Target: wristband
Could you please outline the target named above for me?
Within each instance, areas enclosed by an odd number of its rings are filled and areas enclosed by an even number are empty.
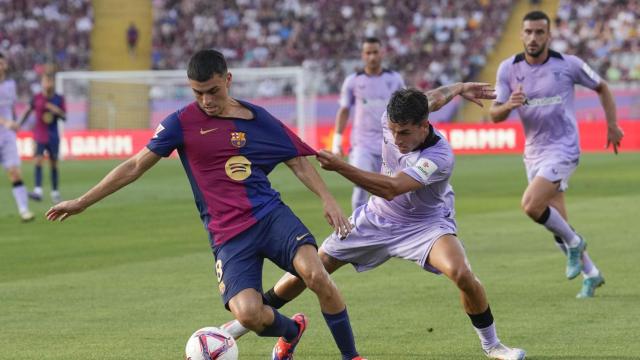
[[[336,133],[335,132],[333,136],[332,151],[334,153],[339,153],[341,152],[342,142],[342,134]]]

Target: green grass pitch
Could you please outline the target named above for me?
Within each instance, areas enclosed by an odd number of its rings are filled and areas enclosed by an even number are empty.
[[[8,182],[0,183],[0,359],[181,359],[187,337],[198,328],[230,320],[218,296],[212,257],[180,162],[165,159],[140,180],[65,223],[47,223],[42,216],[49,204],[32,204],[39,217],[32,224],[19,224]],[[571,181],[567,197],[571,224],[587,238],[590,253],[608,281],[593,300],[576,300],[582,279],[567,281],[564,277],[564,259],[545,230],[525,217],[518,206],[526,182],[520,156],[459,156],[452,182],[456,191],[458,225],[474,270],[486,287],[501,339],[508,345],[526,348],[529,359],[640,359],[640,266],[639,257],[640,207],[640,153],[624,153],[617,156],[610,154],[586,154]],[[346,266],[333,276],[347,301],[359,351],[370,359],[483,359],[478,340],[460,305],[457,291],[447,278],[435,276],[406,261],[392,260],[375,270],[360,274]],[[295,356],[300,359],[339,359],[339,355],[312,293],[307,292],[281,310],[286,316],[303,310],[312,320]],[[270,176],[274,186],[320,241],[330,232],[321,215],[320,202],[282,165]],[[61,165],[62,194],[68,198],[83,193],[118,162],[114,161],[67,162]],[[241,359],[268,359],[275,340],[250,334],[239,341]],[[349,206],[351,185],[334,173],[321,173],[345,209]],[[280,277],[282,271],[268,264],[263,274],[267,289]],[[32,163],[23,165],[27,184],[31,184]]]

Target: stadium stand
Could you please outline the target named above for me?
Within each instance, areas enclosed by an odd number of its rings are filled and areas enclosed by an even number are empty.
[[[6,53],[10,62],[10,72],[17,81],[19,93],[23,98],[38,90],[30,87],[39,85],[38,75],[43,72],[46,63],[55,63],[59,69],[70,69],[79,70],[88,69],[90,54],[90,33],[93,26],[91,0],[71,0],[63,1],[35,0],[7,1],[0,1],[0,52]]]
[[[241,67],[294,65],[304,64],[317,67],[324,78],[319,93],[334,93],[338,91],[346,72],[353,71],[359,57],[358,43],[366,36],[377,36],[382,40],[391,55],[388,59],[391,67],[402,71],[408,83],[424,88],[469,79],[483,66],[486,56],[500,36],[501,27],[495,25],[505,23],[512,5],[510,0],[488,0],[469,2],[398,0],[383,2],[375,0],[360,0],[344,3],[326,0],[250,1],[225,2],[156,0],[153,64],[155,69],[183,69],[192,49],[213,46],[222,49],[232,66]]]
[[[562,0],[556,15],[555,39],[552,44],[552,48],[581,57],[610,82],[640,82],[640,2],[623,0]]]
[[[285,66],[304,64],[317,70],[323,78],[318,80],[320,94],[337,92],[345,75],[359,65],[358,43],[365,36],[379,36],[390,54],[387,59],[390,67],[401,71],[409,85],[425,88],[473,78],[486,63],[487,57],[501,37],[502,27],[514,6],[511,0],[483,0],[470,2],[395,0],[383,3],[379,0],[355,0],[347,4],[326,0],[272,0],[204,1],[153,0],[152,4],[154,13],[152,64],[153,69],[181,69],[194,49],[214,46],[223,50],[233,67]],[[94,24],[91,0],[34,0],[14,1],[0,0],[0,50],[10,58],[12,76],[18,80],[19,92],[23,99],[28,97],[37,85],[37,76],[48,62],[54,62],[59,70],[86,70],[90,68],[90,34]],[[561,0],[556,16],[556,37],[551,47],[581,56],[611,82],[640,82],[640,2],[624,0]]]

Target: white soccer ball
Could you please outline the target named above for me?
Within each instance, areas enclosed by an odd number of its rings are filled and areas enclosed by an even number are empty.
[[[229,333],[222,329],[215,327],[204,327],[193,333],[187,342],[185,350],[186,355],[185,360],[238,360],[238,349],[236,341]]]

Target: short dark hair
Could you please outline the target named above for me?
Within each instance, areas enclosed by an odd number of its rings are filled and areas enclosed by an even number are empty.
[[[546,20],[549,28],[551,23],[549,16],[545,13],[541,11],[535,10],[537,11],[532,11],[528,13],[524,16],[523,21],[528,21]]]
[[[375,37],[367,37],[362,41],[363,45],[367,43],[376,44],[381,45],[381,41],[379,38]]]
[[[411,124],[417,125],[428,118],[429,111],[428,106],[428,98],[422,91],[415,89],[402,89],[393,93],[391,98],[387,106],[387,116],[391,122],[402,125]]]
[[[210,79],[215,75],[225,75],[227,72],[227,66],[225,58],[221,52],[211,49],[204,50],[200,50],[190,58],[187,71],[188,78],[195,81],[202,82],[208,81]]]

